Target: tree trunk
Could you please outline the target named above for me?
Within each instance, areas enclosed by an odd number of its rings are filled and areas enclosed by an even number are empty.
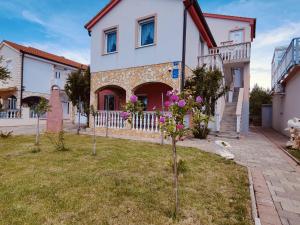
[[[94,123],[94,128],[93,126],[94,132],[94,141],[93,139],[94,143],[93,150],[93,155],[96,155],[96,138],[95,129],[96,125],[95,116],[92,118],[94,118],[93,125]]]
[[[39,117],[38,115],[37,120],[36,134],[36,143],[35,143],[38,147],[39,143],[39,132],[40,134],[39,127]]]
[[[172,141],[173,159],[173,166],[174,164],[173,173],[174,185],[175,203],[175,210],[174,215],[176,219],[179,210],[179,206],[178,191],[178,180],[177,163],[177,156],[176,143],[176,139],[172,137]]]

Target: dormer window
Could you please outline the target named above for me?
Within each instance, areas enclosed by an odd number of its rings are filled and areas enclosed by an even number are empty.
[[[137,25],[138,23],[138,40],[137,47],[144,47],[154,45],[156,41],[156,16],[150,16],[150,17],[139,19]]]
[[[105,40],[104,53],[105,54],[109,54],[118,52],[117,51],[117,36],[118,34],[116,26],[115,28],[114,28],[104,31]]]

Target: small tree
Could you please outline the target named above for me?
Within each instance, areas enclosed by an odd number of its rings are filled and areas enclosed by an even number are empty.
[[[36,140],[35,142],[36,146],[39,146],[40,128],[40,120],[41,116],[42,116],[49,111],[50,111],[50,107],[47,100],[45,98],[41,98],[38,104],[36,104],[33,108],[34,113],[37,115],[37,119],[36,136]]]
[[[95,110],[93,105],[91,105],[91,107],[90,112],[93,118],[93,155],[96,155],[96,118],[97,112]]]
[[[87,117],[87,124],[89,124],[89,120],[90,100],[90,80],[91,78],[90,73],[90,69],[88,66],[88,70],[84,71],[80,69],[78,71],[71,73],[67,79],[65,86],[65,90],[67,95],[71,101],[73,106],[77,106],[78,112],[82,103],[84,113]]]
[[[4,81],[8,79],[10,79],[10,73],[7,68],[6,68],[2,66],[1,67],[2,60],[3,62],[3,58],[4,57],[0,56],[0,81]]]
[[[204,114],[210,118],[215,115],[215,106],[219,98],[226,94],[228,88],[222,84],[224,78],[220,70],[208,70],[205,66],[196,68],[193,72],[193,76],[185,82],[185,92],[192,95],[195,98],[201,96],[201,103],[196,108]],[[202,116],[197,118],[202,125],[198,124],[194,124],[194,135],[197,136],[197,134],[207,134],[202,137],[205,138],[209,132],[207,118]],[[201,126],[204,124],[206,126]]]
[[[272,102],[272,97],[269,90],[264,88],[260,87],[256,84],[253,88],[250,94],[250,121],[256,125],[261,125],[261,110],[262,104],[271,104]]]

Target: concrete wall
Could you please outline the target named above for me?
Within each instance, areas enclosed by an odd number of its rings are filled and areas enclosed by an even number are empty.
[[[293,78],[286,84],[285,91],[285,95],[278,95],[278,94],[273,96],[273,128],[278,131],[286,135],[290,135],[289,134],[288,132],[284,130],[287,126],[287,121],[295,117],[300,118],[300,105],[299,96],[300,90],[299,92],[300,86],[300,72],[296,73]]]
[[[236,21],[232,20],[222,19],[210,18],[206,17],[206,20],[218,46],[221,45],[221,42],[229,41],[229,32],[233,30],[244,29],[245,33],[244,34],[245,39],[244,42],[251,42],[251,28],[249,23],[245,22]]]

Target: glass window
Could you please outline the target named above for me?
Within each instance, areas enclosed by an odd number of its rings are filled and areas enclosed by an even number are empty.
[[[154,18],[150,18],[150,19],[140,21],[139,23],[140,39],[140,43],[139,41],[140,46],[145,46],[149,45],[154,44],[155,34],[155,22]]]
[[[138,100],[142,103],[143,109],[145,112],[147,110],[148,104],[148,100],[147,96],[138,96]]]
[[[12,110],[15,110],[17,107],[17,98],[14,96],[10,96],[12,97],[8,98],[8,108]]]
[[[237,30],[233,31],[230,31],[230,42],[231,40],[234,44],[241,43],[244,41],[244,30]]]
[[[106,46],[106,53],[113,53],[117,51],[117,30],[115,29],[108,31],[105,32]]]
[[[104,98],[104,110],[114,111],[115,109],[115,97],[112,95],[105,95]]]

